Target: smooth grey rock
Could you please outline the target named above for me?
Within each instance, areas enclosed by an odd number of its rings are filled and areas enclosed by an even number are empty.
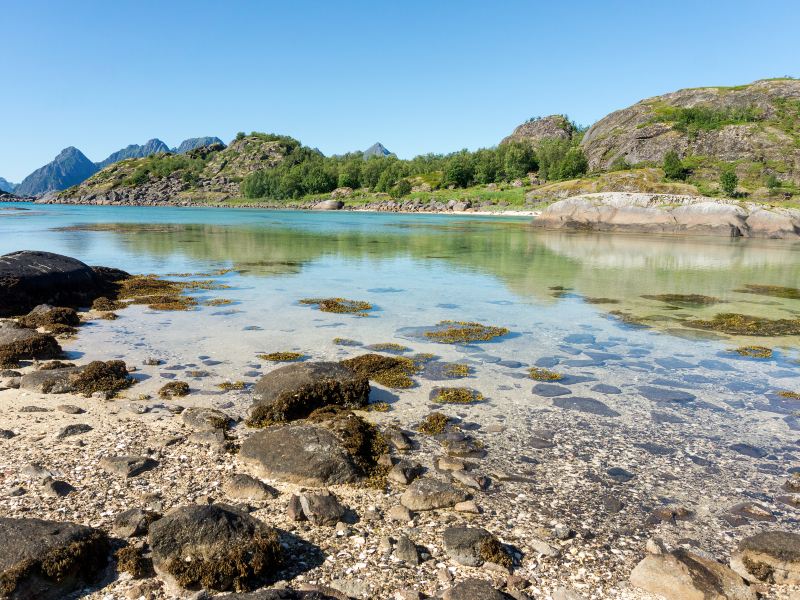
[[[116,536],[122,538],[138,537],[147,534],[150,524],[162,516],[152,511],[136,508],[131,508],[116,515],[113,522],[112,533]]]
[[[264,478],[317,487],[334,484],[353,483],[360,478],[358,471],[350,456],[335,435],[323,427],[301,424],[290,424],[282,426],[275,426],[255,432],[242,442],[239,454],[240,459],[250,466],[256,475]]]

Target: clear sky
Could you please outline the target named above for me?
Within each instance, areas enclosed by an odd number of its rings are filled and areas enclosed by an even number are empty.
[[[378,140],[401,157],[494,145],[519,123],[533,116],[564,112],[583,125],[643,98],[685,87],[740,84],[764,77],[800,76],[800,3],[796,0],[547,1],[337,1],[73,0],[1,0],[0,11],[0,176],[16,182],[54,157],[64,147],[74,145],[96,162],[125,145],[158,137],[172,147],[188,136],[217,135],[227,142],[239,131],[268,131],[290,135],[329,154],[365,148]]]

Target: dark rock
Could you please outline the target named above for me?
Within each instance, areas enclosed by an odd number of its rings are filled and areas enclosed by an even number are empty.
[[[316,409],[326,406],[334,405],[346,408],[362,408],[368,403],[370,387],[367,379],[354,373],[345,366],[332,362],[305,362],[286,365],[266,374],[255,384],[253,406],[251,410],[250,424],[261,425],[304,418]]]
[[[75,491],[75,488],[65,481],[58,480],[54,480],[48,477],[42,483],[41,490],[44,495],[57,498],[64,497]]]
[[[356,482],[359,478],[359,472],[351,457],[336,436],[330,431],[320,426],[301,424],[292,424],[283,426],[275,426],[256,432],[242,442],[239,457],[252,467],[258,476],[309,486],[321,486]]]
[[[225,596],[226,600],[340,600],[340,595],[334,596],[318,591],[301,591],[285,588],[283,589],[268,589],[245,593],[236,593]]]
[[[673,448],[661,445],[651,442],[644,442],[642,443],[635,443],[634,446],[642,449],[651,454],[659,456],[667,456],[671,455],[675,453],[675,449]]]
[[[90,425],[81,423],[65,425],[59,432],[56,437],[56,439],[64,439],[64,438],[82,434],[90,431],[93,429]]]
[[[647,524],[654,525],[662,523],[670,524],[674,524],[678,521],[688,520],[694,515],[693,511],[681,506],[665,506],[655,508],[650,514],[647,520]]]
[[[16,435],[12,430],[0,429],[0,439],[8,440],[16,436]]]
[[[7,321],[0,321],[0,366],[18,366],[20,360],[45,359],[53,359],[61,356],[61,348],[56,340],[51,335],[39,333],[35,330],[23,327],[13,322]]]
[[[590,388],[593,391],[604,394],[610,395],[614,395],[622,393],[621,389],[615,386],[606,384],[599,383]]]
[[[429,478],[421,478],[412,482],[401,497],[400,501],[404,506],[413,511],[431,510],[450,507],[469,498],[467,493],[445,482]]]
[[[230,417],[222,411],[216,409],[203,407],[191,407],[181,411],[181,419],[184,424],[197,431],[207,431],[226,430],[230,421]]]
[[[42,251],[19,251],[0,256],[0,316],[8,316],[25,314],[37,305],[44,304],[72,307],[89,305],[96,298],[103,294],[111,283],[128,275],[113,269],[93,268],[73,258]]]
[[[305,515],[303,512],[301,501],[299,496],[295,494],[292,494],[289,500],[287,508],[287,515],[291,521],[301,521],[305,520]]]
[[[647,399],[660,404],[675,404],[684,405],[692,402],[697,398],[693,394],[680,390],[675,390],[650,386],[639,386],[638,390]]]
[[[408,564],[417,566],[420,562],[419,553],[415,544],[405,535],[400,535],[397,540],[394,551],[394,556]]]
[[[607,469],[606,473],[609,477],[615,481],[622,483],[629,481],[633,479],[634,475],[628,471],[622,468],[618,467],[614,467]]]
[[[93,584],[99,579],[108,561],[109,543],[105,534],[100,530],[72,523],[30,519],[0,518],[0,546],[3,550],[0,554],[0,596],[14,599],[61,600],[77,590]]]
[[[450,558],[461,565],[472,567],[477,567],[488,561],[500,564],[504,559],[510,563],[508,555],[505,554],[496,538],[488,531],[481,528],[459,527],[451,527],[444,530],[443,543],[445,551]],[[500,555],[494,556],[499,551]]]
[[[160,576],[187,589],[202,587],[215,590],[244,589],[255,587],[277,570],[281,563],[281,551],[276,532],[251,516],[232,507],[220,504],[205,505],[190,505],[171,510],[162,518],[151,524],[148,538],[152,552],[153,566]]]

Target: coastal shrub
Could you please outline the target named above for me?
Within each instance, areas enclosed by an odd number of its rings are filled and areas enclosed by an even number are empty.
[[[770,174],[766,177],[765,184],[770,194],[774,194],[778,192],[782,184],[775,174]]]
[[[720,174],[720,186],[722,190],[727,196],[732,197],[735,195],[738,184],[738,179],[733,165],[724,167]]]
[[[687,134],[692,138],[696,137],[699,131],[707,131],[716,130],[728,125],[743,124],[759,121],[762,117],[761,111],[755,106],[720,108],[708,106],[680,107],[664,106],[656,110],[657,120],[670,123],[677,130]]]
[[[676,151],[670,150],[665,155],[663,161],[663,168],[666,178],[670,180],[685,180],[688,174],[688,170],[684,165]]]
[[[536,152],[540,177],[547,180],[560,180],[578,177],[586,173],[588,169],[588,162],[582,150],[569,140],[561,139],[547,139],[541,141]]]
[[[412,187],[410,182],[406,179],[400,179],[396,184],[390,191],[390,195],[394,198],[401,198],[406,196],[411,193]]]

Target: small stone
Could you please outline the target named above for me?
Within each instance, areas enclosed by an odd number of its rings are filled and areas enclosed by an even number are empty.
[[[480,514],[480,509],[474,501],[469,500],[469,501],[460,502],[455,505],[454,508],[455,511],[463,513],[476,514]]]
[[[273,498],[277,496],[277,491],[264,483],[260,480],[245,474],[235,474],[224,483],[223,490],[227,496],[235,500],[242,501],[265,501]]]
[[[4,429],[0,429],[0,439],[4,439],[7,440],[12,438],[16,435],[13,431]]]
[[[413,517],[411,511],[406,507],[400,504],[398,504],[390,508],[387,514],[387,518],[392,521],[396,521],[406,523],[412,520]]]
[[[452,478],[465,486],[473,489],[484,490],[488,488],[490,484],[490,481],[487,477],[469,472],[463,471],[452,471]]]
[[[295,521],[301,521],[305,520],[305,517],[300,499],[298,495],[293,494],[290,498],[287,508],[287,515],[290,520]]]
[[[488,546],[493,546],[499,554],[499,558],[507,558],[510,565],[510,558],[505,554],[496,538],[487,530],[480,528],[458,527],[446,528],[443,535],[443,545],[448,556],[457,563],[465,566],[474,567],[480,566],[488,561],[495,562],[483,550]]]
[[[47,496],[54,497],[64,497],[76,490],[75,488],[65,481],[48,479],[42,483],[42,493]]]
[[[99,466],[109,473],[127,478],[134,477],[154,468],[159,464],[156,461],[148,457],[140,456],[108,456],[100,459]]]
[[[491,584],[485,581],[476,579],[468,579],[457,584],[444,592],[442,600],[505,600],[504,595],[493,587]]]
[[[558,524],[554,526],[552,533],[555,538],[559,540],[566,540],[570,538],[574,533],[569,527],[563,524]]]
[[[445,456],[439,458],[437,463],[437,467],[441,470],[446,471],[461,471],[465,470],[465,462],[458,458]]]
[[[313,492],[305,493],[300,495],[300,502],[305,516],[312,524],[333,526],[345,515],[345,508],[333,494],[326,490],[319,492]]]
[[[86,411],[80,407],[74,405],[66,404],[61,404],[56,407],[56,409],[67,414],[81,414]]]
[[[21,470],[21,474],[28,479],[36,481],[42,481],[53,476],[53,473],[38,463],[33,462],[27,465]]]
[[[645,549],[648,554],[660,555],[666,553],[666,549],[663,543],[659,540],[651,538],[646,541]]]
[[[396,428],[388,428],[383,434],[388,443],[399,452],[405,452],[412,449],[413,446],[407,434]]]
[[[127,538],[141,536],[147,534],[150,524],[162,516],[157,513],[137,508],[132,508],[122,512],[115,516],[112,531],[116,537]]]
[[[405,535],[400,535],[395,546],[394,553],[397,558],[411,565],[418,565],[420,561],[419,558],[419,554],[415,544]]]
[[[17,486],[10,489],[7,494],[10,497],[18,497],[23,495],[26,494],[26,489],[20,486]]]
[[[416,465],[401,461],[391,468],[387,476],[390,481],[403,485],[407,485],[412,482],[419,472],[419,465]]]
[[[451,507],[460,502],[468,499],[467,494],[449,484],[438,480],[427,478],[420,478],[411,483],[401,497],[401,503],[408,508],[415,511],[428,510]]]
[[[90,425],[78,423],[79,424],[71,424],[64,427],[60,430],[55,439],[63,439],[68,437],[85,433],[93,429]]]
[[[452,582],[454,578],[453,575],[449,569],[443,566],[437,569],[437,578],[440,583],[447,584]]]

